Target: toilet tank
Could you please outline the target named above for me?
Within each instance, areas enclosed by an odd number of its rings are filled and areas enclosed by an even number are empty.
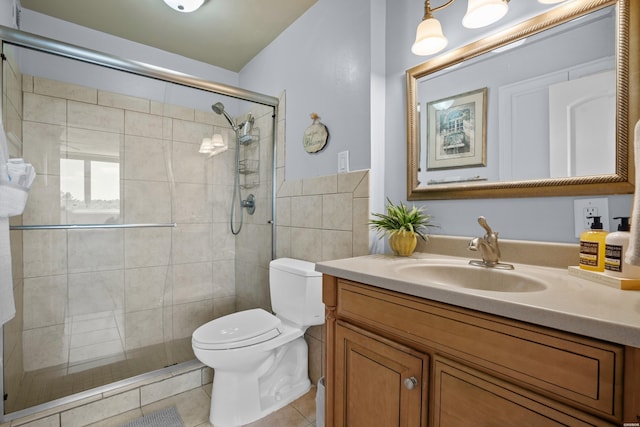
[[[271,302],[274,313],[279,317],[300,326],[320,325],[324,323],[324,305],[322,301],[322,274],[315,271],[315,264],[311,262],[289,258],[282,258],[271,261],[269,274]]]

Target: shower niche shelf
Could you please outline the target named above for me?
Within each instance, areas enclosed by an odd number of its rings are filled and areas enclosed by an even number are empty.
[[[240,158],[238,166],[238,171],[241,176],[241,187],[244,189],[249,189],[257,187],[260,183],[260,133],[258,127],[251,130],[251,138],[245,142],[240,142]]]

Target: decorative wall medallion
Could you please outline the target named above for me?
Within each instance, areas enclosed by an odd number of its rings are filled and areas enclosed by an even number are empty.
[[[325,146],[327,142],[329,133],[327,127],[319,121],[320,117],[316,113],[312,113],[310,116],[313,122],[304,132],[303,143],[304,149],[309,153],[313,153],[321,151]]]

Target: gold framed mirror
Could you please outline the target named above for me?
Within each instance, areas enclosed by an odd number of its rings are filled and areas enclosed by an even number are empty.
[[[633,193],[635,178],[633,155],[633,128],[640,115],[640,2],[633,0],[573,0],[495,34],[433,58],[406,71],[407,144],[407,200],[569,196]],[[575,99],[565,95],[567,86],[582,95],[585,87],[600,88],[598,109],[587,103],[582,105],[581,121],[574,118]],[[569,55],[552,53],[548,43],[567,45],[567,51],[596,55],[600,44],[611,51],[598,57],[567,59]],[[536,75],[517,75],[517,67],[533,69],[538,64],[557,64],[558,69],[545,68]],[[542,52],[544,60],[527,63],[534,55],[522,46]],[[490,78],[501,75],[510,76],[511,80],[495,83]],[[591,128],[580,130],[574,122],[591,123]],[[484,93],[484,97],[470,98],[469,93]],[[493,63],[495,57],[504,62],[499,67]],[[555,40],[556,34],[568,38],[562,41]],[[595,76],[599,79],[597,84],[590,79]],[[477,81],[471,81],[470,76],[478,76]],[[604,150],[607,140],[611,146]],[[594,33],[575,33],[588,30]],[[596,44],[587,37],[595,37]]]

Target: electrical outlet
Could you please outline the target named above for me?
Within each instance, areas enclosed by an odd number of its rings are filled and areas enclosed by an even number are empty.
[[[594,221],[594,217],[599,215],[597,206],[591,206],[583,208],[583,215],[584,229],[590,229]]]
[[[574,199],[574,215],[575,235],[578,239],[584,230],[590,229],[593,219],[589,217],[600,216],[604,231],[605,230],[609,230],[608,198],[598,198],[596,199]]]

